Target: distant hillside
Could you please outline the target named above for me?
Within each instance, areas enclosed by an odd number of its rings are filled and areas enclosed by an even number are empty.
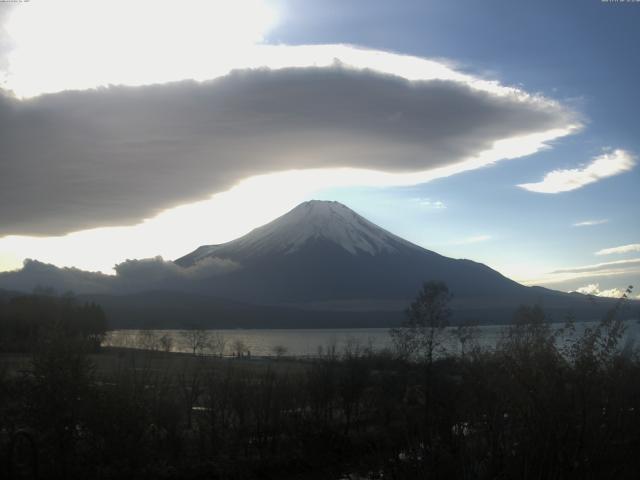
[[[93,301],[102,306],[109,321],[110,328],[240,328],[337,328],[386,327],[399,324],[403,317],[401,311],[324,311],[282,307],[246,304],[198,295],[177,292],[156,291],[127,295],[82,295],[81,299]]]

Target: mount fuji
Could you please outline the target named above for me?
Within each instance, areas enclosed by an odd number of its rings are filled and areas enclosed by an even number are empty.
[[[235,300],[274,304],[303,304],[343,306],[404,303],[414,296],[424,281],[433,280],[445,281],[455,296],[504,296],[516,294],[527,289],[483,265],[467,260],[454,260],[417,246],[377,226],[338,202],[310,201],[298,206],[286,214],[238,239],[221,245],[203,246],[175,261],[178,265],[188,268],[210,259],[233,261],[242,267],[236,271],[201,282],[198,288]]]
[[[248,303],[310,309],[317,311],[401,312],[416,294],[424,282],[432,280],[445,282],[454,296],[453,308],[456,317],[488,323],[508,320],[517,306],[523,303],[541,303],[547,309],[563,312],[589,310],[585,296],[562,293],[538,287],[527,287],[507,278],[486,265],[469,260],[448,258],[411,243],[377,226],[340,203],[314,200],[303,203],[284,215],[236,240],[224,244],[202,246],[175,262],[182,267],[190,268],[206,261],[225,260],[237,263],[241,267],[227,274],[199,281],[198,292]]]

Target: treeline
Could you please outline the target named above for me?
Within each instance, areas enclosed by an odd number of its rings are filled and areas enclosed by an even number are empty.
[[[107,328],[106,318],[100,306],[93,303],[79,303],[72,294],[57,296],[52,291],[40,290],[30,295],[20,295],[11,297],[0,302],[0,352],[31,352],[38,348],[39,344],[49,340],[55,335],[63,336],[68,340],[73,340],[83,344],[86,349],[95,350],[99,347]]]
[[[465,346],[462,356],[437,356],[442,329],[446,324],[448,291],[440,285],[430,285],[416,299],[402,328],[394,332],[395,350],[377,353],[354,343],[341,352],[330,349],[313,362],[274,361],[258,363],[161,352],[122,352],[114,365],[97,369],[88,356],[60,337],[34,352],[31,372],[0,375],[0,428],[13,441],[6,465],[27,478],[37,466],[42,478],[87,479],[345,479],[508,479],[636,479],[640,467],[640,356],[630,345],[620,345],[625,326],[619,315],[624,299],[602,321],[565,344],[561,341],[574,326],[569,321],[561,332],[551,325],[540,307],[521,307],[494,351],[480,350],[471,327],[460,329],[460,340]]]
[[[427,374],[426,365],[402,360],[390,354],[375,354],[354,349],[339,356],[331,354],[301,368],[286,368],[275,362],[263,369],[250,369],[238,362],[208,361],[194,356],[170,371],[154,368],[153,357],[123,357],[121,368],[97,377],[86,358],[59,345],[34,356],[32,375],[3,380],[3,390],[10,392],[0,408],[4,427],[31,431],[39,452],[39,470],[51,478],[345,478],[430,478],[635,478],[640,464],[637,454],[640,438],[640,366],[635,356],[613,353],[609,327],[580,343],[568,361],[553,346],[553,337],[544,325],[517,325],[495,352],[469,351],[464,357],[433,361]],[[30,468],[27,444],[20,458],[24,469]]]

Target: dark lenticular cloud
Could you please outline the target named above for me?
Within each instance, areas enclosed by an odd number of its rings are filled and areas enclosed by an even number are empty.
[[[338,66],[329,67],[245,70],[201,84],[192,81],[141,87],[114,87],[46,95],[25,101],[0,95],[0,234],[55,235],[99,226],[135,224],[170,207],[203,199],[250,176],[296,168],[355,167],[391,172],[415,172],[452,164],[490,147],[497,140],[564,127],[572,122],[571,113],[556,104],[487,93],[453,81],[409,81],[399,77]]]

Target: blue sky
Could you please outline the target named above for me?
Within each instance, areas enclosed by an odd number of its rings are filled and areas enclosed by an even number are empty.
[[[285,20],[267,36],[268,41],[295,44],[347,43],[419,56],[445,59],[464,71],[540,93],[574,107],[585,118],[583,131],[555,142],[551,150],[412,187],[392,188],[330,189],[320,196],[344,201],[378,223],[422,245],[448,255],[472,258],[525,278],[526,274],[513,267],[517,264],[539,263],[561,267],[587,265],[639,256],[632,253],[607,259],[593,254],[604,247],[640,243],[640,168],[561,194],[540,194],[519,189],[516,184],[541,180],[549,170],[578,167],[610,147],[640,153],[640,139],[637,115],[640,102],[638,47],[640,43],[640,3],[607,3],[599,1],[551,1],[521,2],[464,0],[460,1],[371,2],[311,1],[282,2]],[[623,275],[577,279],[551,286],[570,289],[598,281],[602,289],[638,284],[640,277],[636,271]],[[456,239],[484,235],[492,237],[482,242],[454,245]],[[428,207],[415,199],[442,201],[446,208]],[[576,227],[572,224],[588,220],[608,220],[600,225]]]
[[[463,0],[453,1],[221,0],[217,2],[92,1],[0,3],[0,118],[12,127],[0,135],[6,157],[0,182],[0,271],[19,268],[25,258],[104,272],[128,258],[178,257],[200,245],[229,241],[272,219],[309,197],[341,201],[391,231],[438,253],[480,261],[517,280],[561,289],[618,294],[629,284],[640,285],[640,166],[640,139],[637,125],[640,28],[640,2]],[[501,150],[494,145],[536,134],[541,136]]]

